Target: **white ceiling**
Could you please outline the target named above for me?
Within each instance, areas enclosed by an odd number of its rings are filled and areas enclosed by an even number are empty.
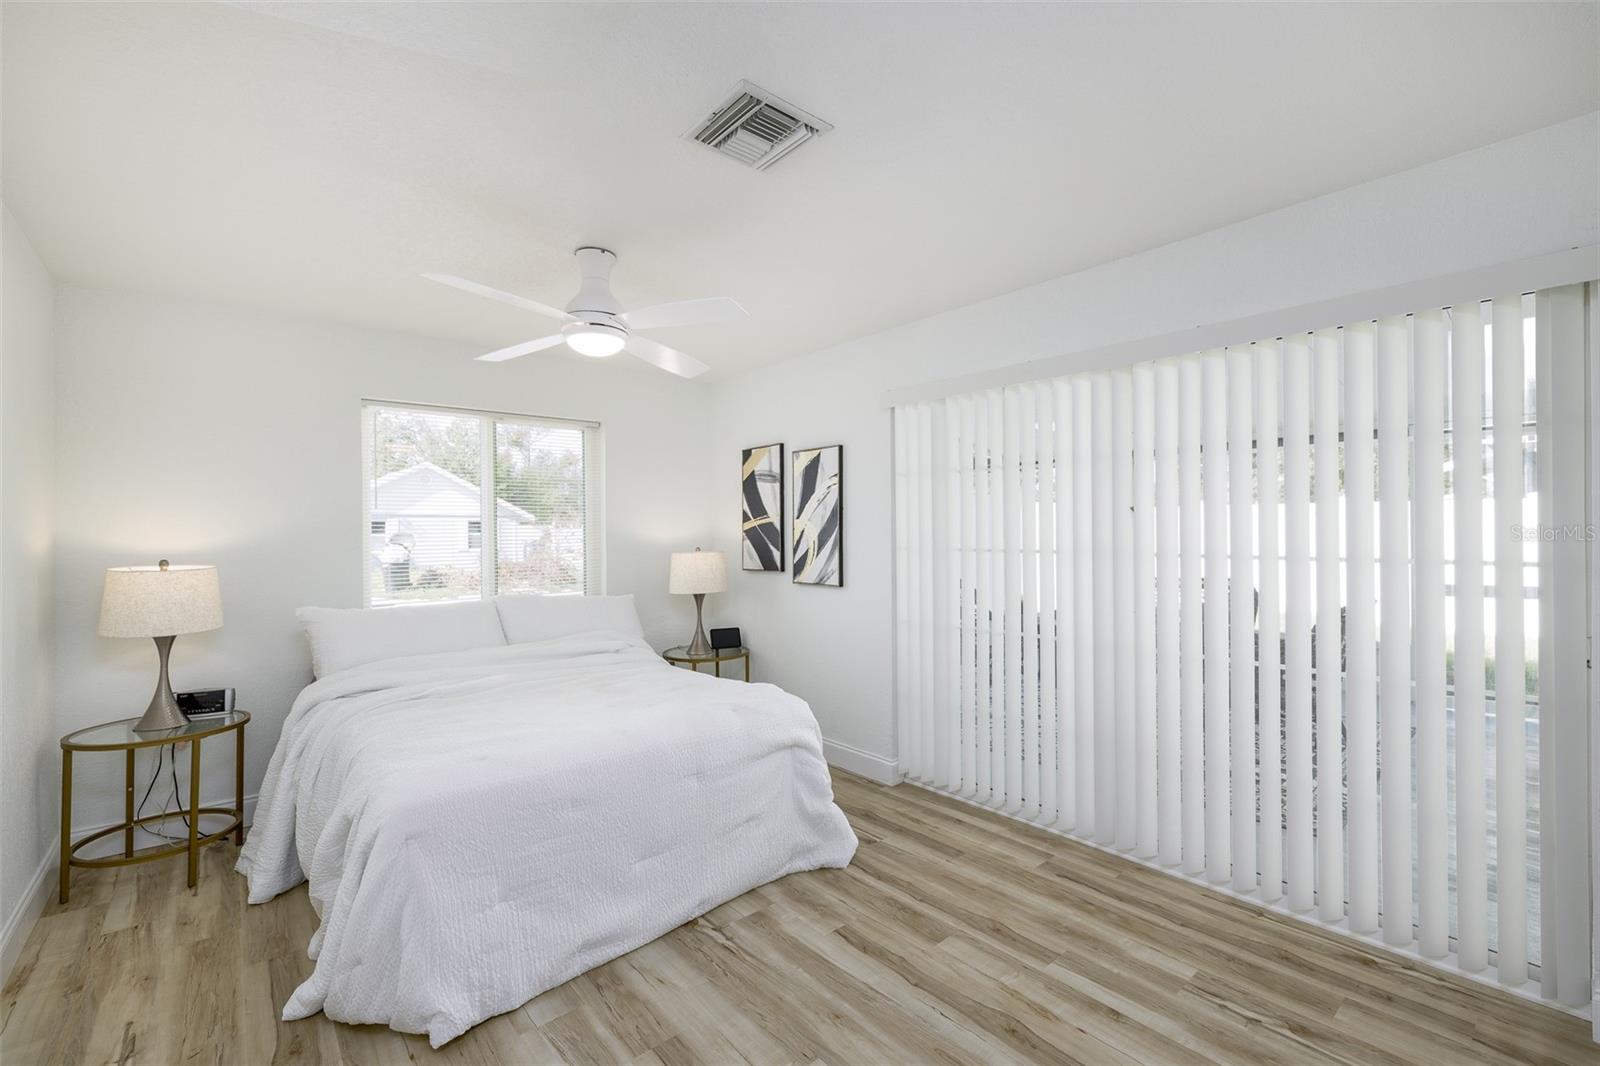
[[[597,243],[619,252],[614,287],[625,305],[730,294],[751,310],[749,322],[658,332],[726,375],[1050,278],[1600,108],[1600,32],[1596,5],[642,4],[4,4],[3,159],[4,197],[59,280],[173,293],[501,346],[546,332],[546,321],[417,278],[424,271],[452,272],[562,306],[577,286],[572,248]],[[766,173],[748,170],[681,136],[745,77],[836,125]]]

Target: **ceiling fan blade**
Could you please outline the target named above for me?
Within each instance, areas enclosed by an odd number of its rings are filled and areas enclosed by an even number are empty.
[[[530,299],[490,287],[470,280],[447,274],[430,273],[421,275],[421,277],[471,293],[501,302],[564,322],[574,320],[574,317],[566,312]]]
[[[744,319],[749,315],[738,302],[728,297],[709,297],[654,305],[627,312],[619,316],[629,329],[648,329]]]
[[[629,334],[625,351],[650,364],[684,378],[692,378],[707,372],[710,367],[679,351],[637,334]]]
[[[565,340],[564,335],[557,333],[498,350],[476,357],[478,361],[495,362],[505,361],[557,346]]]

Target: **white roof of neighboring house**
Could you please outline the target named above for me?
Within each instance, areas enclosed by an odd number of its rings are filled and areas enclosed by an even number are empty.
[[[478,518],[480,494],[476,486],[430,462],[424,462],[381,476],[373,485],[372,515],[378,516],[403,514],[408,517],[447,517],[467,519]],[[497,520],[531,525],[538,524],[538,519],[530,513],[502,499],[497,499]]]

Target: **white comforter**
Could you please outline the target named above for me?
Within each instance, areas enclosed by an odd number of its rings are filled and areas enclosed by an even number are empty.
[[[791,872],[849,863],[857,840],[833,799],[815,720],[805,702],[773,686],[721,680],[666,665],[644,645],[606,634],[584,634],[556,640],[375,663],[331,675],[306,688],[293,706],[270,764],[238,869],[249,878],[249,902],[262,903],[306,879],[321,924],[308,947],[315,969],[283,1008],[286,1021],[323,1011],[332,1019],[426,1033],[435,1048],[477,1023],[658,936],[738,894]]]

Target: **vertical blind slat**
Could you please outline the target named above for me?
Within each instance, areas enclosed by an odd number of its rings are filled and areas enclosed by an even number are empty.
[[[1093,383],[1082,378],[1073,384],[1074,528],[1075,575],[1074,592],[1077,614],[1075,622],[1076,738],[1075,762],[1077,827],[1081,835],[1096,835],[1098,787],[1095,769],[1100,752],[1096,732],[1099,717],[1095,709],[1098,692],[1095,631],[1096,609],[1093,506],[1093,438],[1091,416],[1093,409]]]
[[[1152,371],[1147,365],[1133,368],[1132,534],[1134,614],[1134,683],[1136,775],[1136,855],[1154,858],[1157,848],[1157,784],[1154,513],[1154,400]]]
[[[954,716],[954,689],[948,682],[949,642],[943,638],[942,629],[950,623],[952,612],[948,594],[948,577],[950,566],[948,513],[950,464],[945,444],[946,408],[944,404],[931,405],[924,444],[931,485],[928,521],[932,611],[937,624],[925,627],[929,646],[929,689],[936,712],[928,732],[925,756],[929,763],[931,781],[940,786],[949,785],[947,754],[949,743],[949,725]]]
[[[1343,329],[1345,386],[1344,461],[1346,517],[1346,750],[1349,918],[1352,930],[1366,934],[1379,929],[1376,672],[1374,510],[1373,328],[1368,322]]]
[[[1134,619],[1132,487],[1133,433],[1132,379],[1127,371],[1112,374],[1112,509],[1113,625],[1114,631],[1116,783],[1115,798],[1117,817],[1114,843],[1118,848],[1129,850],[1135,847],[1137,831],[1137,780]]]
[[[1055,439],[1053,390],[1048,382],[1035,385],[1037,421],[1036,453],[1038,460],[1038,567],[1039,689],[1038,712],[1038,760],[1040,768],[1040,796],[1037,818],[1045,824],[1053,824],[1058,814],[1058,718],[1056,630],[1056,558],[1054,444]]]
[[[943,495],[943,479],[935,461],[934,438],[937,409],[925,410],[919,429],[919,460],[925,473],[925,490],[921,495],[921,515],[922,589],[924,606],[943,623],[942,600],[937,577],[940,561],[937,549],[943,539],[935,520]],[[921,661],[923,673],[922,689],[929,716],[922,731],[922,749],[920,757],[924,778],[938,782],[940,767],[936,755],[944,725],[945,693],[941,691],[939,670],[942,642],[936,639],[936,626],[924,626]]]
[[[1313,797],[1311,628],[1312,622],[1310,455],[1310,344],[1304,337],[1285,338],[1283,349],[1283,470],[1285,578],[1284,597],[1285,740],[1287,779],[1286,802],[1286,876],[1289,908],[1306,912],[1315,905],[1315,851]]]
[[[1253,379],[1254,350],[1247,346],[1228,350],[1228,505],[1229,555],[1227,588],[1229,657],[1229,724],[1232,885],[1236,891],[1249,891],[1257,882],[1256,766],[1257,748],[1257,723],[1255,629],[1256,585],[1253,573],[1254,540],[1253,499],[1254,458],[1253,419],[1255,399]]]
[[[1007,672],[1016,670],[1016,662],[1009,656],[1006,641],[1006,558],[1008,551],[1004,480],[1004,401],[1000,390],[991,390],[988,396],[989,420],[988,462],[990,487],[991,569],[990,637],[991,691],[991,707],[989,719],[990,791],[989,804],[1002,807],[1006,800],[1005,731]]]
[[[1110,375],[1093,377],[1093,497],[1094,615],[1103,625],[1095,640],[1095,740],[1097,769],[1095,808],[1096,842],[1114,845],[1118,828],[1117,793],[1117,702],[1114,545],[1115,527],[1113,480],[1113,391]]]
[[[908,607],[911,619],[920,619],[926,615],[922,602],[922,554],[920,550],[920,498],[923,490],[924,476],[917,444],[923,413],[920,409],[909,412],[906,441],[906,453],[911,474],[908,486],[907,552],[909,576],[907,581]],[[922,771],[920,760],[920,733],[926,717],[926,709],[922,702],[922,671],[921,667],[922,627],[913,624],[907,631],[907,650],[909,674],[908,695],[916,713],[911,716],[908,753],[911,771],[920,778]]]
[[[1075,494],[1075,464],[1072,421],[1072,388],[1065,380],[1053,382],[1053,404],[1056,415],[1055,448],[1056,474],[1056,532],[1057,632],[1056,636],[1058,721],[1057,728],[1058,802],[1057,827],[1077,829],[1076,759],[1078,702],[1076,648],[1076,614],[1079,605],[1076,590],[1076,538],[1074,512]]]
[[[1155,609],[1155,638],[1157,778],[1157,856],[1162,865],[1175,866],[1182,861],[1182,835],[1180,677],[1179,545],[1182,524],[1178,503],[1178,439],[1179,433],[1178,370],[1176,365],[1167,361],[1154,366],[1155,530],[1157,545]]]
[[[1017,390],[1020,421],[1019,488],[1018,508],[1021,525],[1020,561],[1021,565],[1021,619],[1019,635],[1022,667],[1020,732],[1015,747],[1015,757],[1020,774],[1019,810],[1029,818],[1036,817],[1039,809],[1040,769],[1038,754],[1039,722],[1038,712],[1039,660],[1038,629],[1038,550],[1037,401],[1034,389],[1024,387]]]
[[[1341,519],[1340,464],[1340,337],[1338,331],[1326,330],[1314,335],[1314,453],[1316,525],[1315,541],[1317,616],[1314,639],[1315,701],[1314,705],[1315,811],[1317,843],[1317,880],[1316,899],[1319,916],[1325,921],[1336,922],[1346,914],[1345,841],[1343,803],[1343,709],[1340,672],[1343,660],[1340,541]]]
[[[1447,835],[1449,830],[1446,766],[1447,751],[1445,665],[1444,497],[1443,492],[1446,335],[1443,311],[1432,310],[1415,315],[1413,346],[1414,455],[1413,460],[1413,551],[1415,699],[1416,703],[1418,940],[1420,952],[1429,957],[1443,957],[1449,948]]]
[[[960,791],[962,784],[962,749],[966,703],[962,695],[963,675],[959,643],[961,634],[960,599],[962,590],[963,530],[960,459],[960,409],[958,403],[950,400],[938,406],[943,423],[939,438],[939,448],[946,491],[945,505],[940,518],[947,531],[943,554],[944,577],[943,582],[945,631],[937,637],[943,645],[944,683],[950,695],[945,726],[944,772],[950,789]]]
[[[1541,660],[1540,732],[1545,771],[1541,781],[1541,884],[1550,886],[1539,905],[1544,933],[1541,961],[1545,994],[1570,1007],[1590,1003],[1592,991],[1588,936],[1593,923],[1588,861],[1589,716],[1581,711],[1587,706],[1587,588],[1564,578],[1585,568],[1586,538],[1568,532],[1584,528],[1586,469],[1585,414],[1587,333],[1584,286],[1574,284],[1538,294],[1536,346],[1540,360],[1541,399],[1548,402],[1537,414],[1541,445],[1541,526],[1562,532],[1541,555],[1541,603],[1546,593],[1551,599],[1551,660]]]
[[[922,495],[926,488],[926,472],[922,465],[922,419],[926,417],[926,410],[911,410],[906,429],[906,453],[912,474],[907,492],[907,502],[910,508],[910,520],[906,524],[906,553],[910,563],[909,596],[910,616],[917,619],[924,618],[928,612],[923,601],[923,551]],[[922,754],[922,732],[928,709],[923,701],[923,683],[922,660],[924,626],[912,626],[907,633],[910,673],[910,698],[916,710],[912,718],[909,737],[910,771],[919,777],[923,775]]]
[[[1557,503],[1553,491],[1553,470],[1568,442],[1556,443],[1553,420],[1553,368],[1550,362],[1548,293],[1536,297],[1543,305],[1538,316],[1538,334],[1534,341],[1536,422],[1540,441],[1534,446],[1538,529],[1557,531]],[[1542,544],[1537,557],[1539,586],[1547,592],[1539,597],[1536,627],[1538,665],[1536,698],[1540,737],[1550,737],[1559,716],[1551,712],[1560,705],[1557,690],[1560,681],[1549,668],[1557,661],[1557,609],[1563,598],[1550,580],[1555,556],[1562,550],[1558,539]],[[1542,823],[1537,838],[1541,875],[1538,887],[1538,905],[1541,910],[1539,960],[1541,996],[1554,1000],[1560,978],[1560,962],[1555,941],[1562,887],[1554,845],[1560,833],[1560,817],[1552,809]],[[1538,782],[1549,796],[1559,788],[1551,745],[1541,744],[1536,748]],[[1580,453],[1584,446],[1581,438],[1571,445]],[[1586,625],[1581,612],[1576,624]]]
[[[974,670],[975,674],[974,797],[980,802],[988,802],[992,794],[992,781],[990,747],[992,702],[992,680],[991,623],[993,604],[992,560],[993,556],[992,512],[989,470],[989,406],[985,395],[972,397],[974,485],[974,505],[977,545],[974,582],[975,588],[974,622],[976,630]]]
[[[909,425],[918,416],[915,406],[895,410],[893,417],[893,433],[896,474],[894,481],[895,507],[895,548],[897,565],[895,587],[897,625],[895,631],[896,699],[900,712],[897,718],[898,750],[908,754],[913,750],[911,740],[916,723],[920,719],[912,693],[911,645],[918,625],[910,603],[910,589],[916,578],[908,542],[911,530],[910,515],[910,496],[916,477],[915,463],[909,452]],[[914,772],[914,767],[907,765],[907,773]]]
[[[960,642],[959,660],[962,714],[959,748],[961,795],[971,798],[975,794],[977,694],[975,646],[976,642],[975,584],[978,564],[975,472],[973,460],[974,442],[974,421],[972,403],[964,396],[955,402],[955,412],[958,421],[957,456],[959,468],[959,500],[961,528],[958,638]]]
[[[1451,310],[1452,409],[1451,413],[1452,491],[1454,498],[1453,591],[1455,632],[1453,654],[1456,761],[1455,775],[1457,946],[1458,963],[1463,970],[1477,973],[1488,966],[1485,752],[1485,652],[1483,512],[1484,341],[1482,316],[1477,303],[1458,303]]]
[[[1019,452],[1021,436],[1019,396],[1015,390],[1008,389],[1003,392],[1004,437],[1001,467],[1003,472],[1004,546],[1004,589],[1003,634],[1007,667],[1004,680],[1004,809],[1014,813],[1022,807],[1022,687],[1026,669],[1023,657],[1022,608],[1021,468]]]
[[[1203,411],[1202,446],[1203,509],[1205,540],[1203,598],[1204,626],[1203,646],[1204,702],[1205,847],[1207,879],[1217,882],[1231,879],[1230,708],[1228,569],[1229,536],[1227,439],[1228,379],[1226,358],[1220,352],[1202,356]]]
[[[1524,739],[1525,685],[1524,610],[1522,544],[1514,537],[1515,528],[1522,523],[1523,491],[1524,344],[1521,295],[1494,299],[1492,304],[1490,357],[1493,369],[1493,472],[1495,527],[1495,664],[1494,730],[1496,738],[1496,814],[1497,974],[1501,984],[1516,985],[1526,981],[1526,778]]]
[[[1381,841],[1381,923],[1383,939],[1392,945],[1409,944],[1413,938],[1412,860],[1411,639],[1410,511],[1409,372],[1410,323],[1403,315],[1383,318],[1376,325],[1376,384],[1379,476],[1380,570],[1381,619],[1379,681]]]
[[[1199,358],[1190,357],[1179,362],[1180,430],[1179,460],[1180,510],[1185,517],[1180,532],[1181,570],[1180,613],[1181,752],[1182,826],[1182,864],[1185,872],[1197,876],[1206,869],[1206,842],[1203,655],[1204,628],[1203,609],[1204,582],[1203,521],[1194,518],[1202,513],[1202,370]]]
[[[917,446],[924,484],[920,495],[919,548],[920,566],[920,592],[924,609],[939,619],[942,605],[937,577],[939,562],[935,548],[940,538],[936,533],[934,517],[942,498],[942,480],[934,460],[933,436],[935,431],[935,410],[928,409],[919,420]],[[944,723],[944,694],[940,691],[938,669],[941,642],[936,639],[935,626],[923,626],[919,658],[922,674],[920,685],[926,717],[920,733],[921,747],[919,758],[923,779],[937,781],[938,765],[934,755]]]
[[[1074,591],[1077,560],[1072,514],[1074,499],[1074,459],[1072,455],[1072,386],[1059,379],[1051,384],[1051,405],[1056,413],[1056,706],[1060,707],[1056,729],[1056,827],[1063,829],[1077,829],[1077,775],[1074,764],[1077,747],[1077,596]]]
[[[1283,895],[1283,819],[1281,774],[1283,693],[1281,676],[1278,465],[1279,419],[1279,344],[1275,341],[1256,346],[1255,411],[1259,605],[1257,609],[1257,713],[1259,733],[1259,840],[1257,858],[1262,898],[1271,903]]]

